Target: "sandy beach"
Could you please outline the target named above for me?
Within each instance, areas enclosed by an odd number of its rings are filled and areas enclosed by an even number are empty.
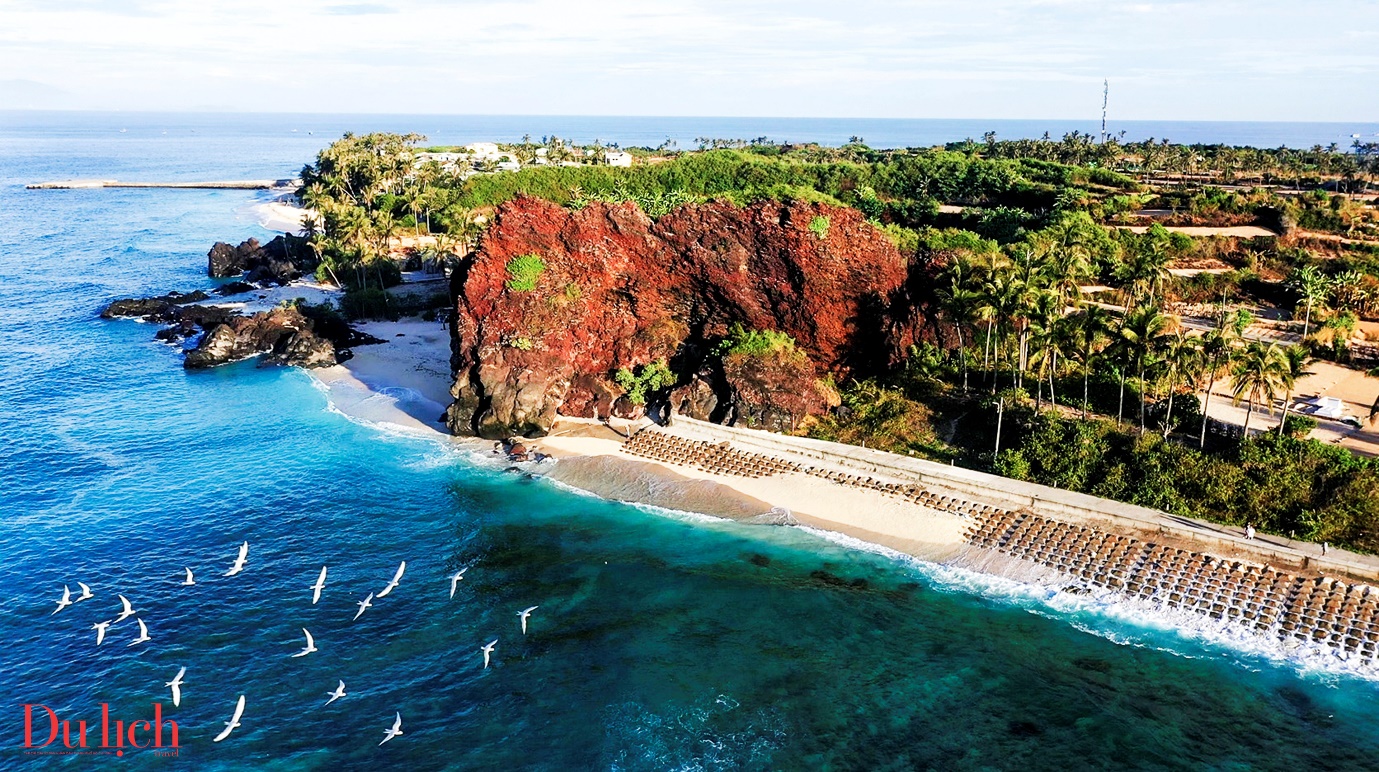
[[[640,458],[625,451],[622,436],[590,419],[562,418],[549,436],[531,441],[535,448],[561,459],[549,474],[555,479],[608,497],[767,523],[802,524],[840,533],[929,560],[942,561],[957,554],[963,546],[964,519],[950,513],[936,511],[871,490],[850,487],[798,472],[759,477],[719,474],[690,466]],[[618,430],[637,430],[650,422],[614,423]],[[609,477],[647,478],[646,485],[610,481]],[[675,428],[657,430],[677,433]]]
[[[348,416],[388,428],[445,440],[453,439],[440,419],[450,400],[449,335],[442,323],[407,319],[394,322],[380,321],[355,324],[356,328],[387,342],[353,348],[353,357],[336,366],[307,370],[326,389],[333,406]]]
[[[255,221],[261,227],[267,230],[298,235],[302,232],[305,220],[310,216],[319,220],[319,214],[314,211],[298,205],[294,194],[286,194],[269,201],[254,204],[243,210],[245,216]]]

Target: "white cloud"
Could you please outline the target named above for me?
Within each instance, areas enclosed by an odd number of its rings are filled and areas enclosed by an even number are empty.
[[[1379,8],[1356,0],[1320,0],[1300,6],[1279,0],[1115,3],[1098,0],[940,0],[824,2],[817,0],[690,0],[672,5],[624,0],[500,0],[496,2],[203,0],[195,4],[136,0],[101,2],[0,0],[0,80],[37,77],[70,108],[176,109],[211,103],[263,110],[568,114],[797,115],[896,117],[1067,117],[1093,114],[1099,106],[1101,78],[1111,78],[1113,103],[1121,118],[1379,120],[1379,102],[1356,98],[1373,92],[1372,73],[1379,71]]]

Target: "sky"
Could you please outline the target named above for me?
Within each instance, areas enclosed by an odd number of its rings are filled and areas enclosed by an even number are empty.
[[[1110,80],[1110,113],[1119,120],[1234,120],[1379,121],[1379,3],[1372,0],[1196,0],[1185,2],[1094,0],[787,0],[514,0],[379,0],[364,3],[333,0],[0,0],[0,109],[197,110],[383,113],[567,115],[669,115],[892,118],[1080,118],[1100,115],[1103,79]]]

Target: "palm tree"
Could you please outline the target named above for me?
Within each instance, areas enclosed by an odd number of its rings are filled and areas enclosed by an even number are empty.
[[[1304,330],[1301,340],[1306,341],[1310,330],[1310,319],[1314,304],[1321,304],[1325,302],[1331,290],[1329,279],[1313,265],[1307,265],[1296,271],[1289,281],[1289,288],[1297,293],[1306,306]]]
[[[1142,391],[1140,397],[1140,429],[1142,434],[1145,429],[1144,377],[1146,365],[1156,353],[1170,323],[1169,318],[1161,314],[1156,306],[1144,306],[1126,314],[1119,332],[1131,357],[1135,362]],[[1122,402],[1123,400],[1124,376],[1122,376]]]
[[[1281,383],[1286,391],[1283,407],[1283,412],[1278,428],[1278,435],[1282,437],[1291,404],[1292,395],[1298,380],[1313,373],[1305,369],[1312,359],[1306,347],[1302,345],[1294,345],[1283,350],[1282,367],[1280,374]]]
[[[1276,344],[1265,345],[1258,341],[1250,341],[1232,369],[1234,405],[1238,405],[1242,399],[1248,399],[1249,403],[1242,436],[1248,439],[1248,428],[1256,403],[1264,402],[1272,413],[1272,404],[1282,383],[1282,372],[1286,366],[1283,356]]]
[[[1202,418],[1199,442],[1199,448],[1204,448],[1208,419],[1210,402],[1215,382],[1223,369],[1231,365],[1234,352],[1234,341],[1238,339],[1239,335],[1230,317],[1223,315],[1216,328],[1208,332],[1202,339],[1202,353],[1205,373],[1208,379],[1202,410]]]
[[[1139,248],[1132,250],[1130,255],[1119,267],[1116,272],[1116,277],[1129,285],[1130,296],[1127,303],[1127,310],[1134,308],[1142,302],[1153,304],[1162,293],[1163,283],[1170,274],[1167,267],[1171,259],[1164,241],[1148,233]]]
[[[1167,440],[1172,424],[1172,414],[1175,395],[1180,381],[1191,381],[1203,365],[1202,346],[1198,338],[1180,331],[1168,337],[1162,348],[1162,362],[1165,368],[1168,384],[1168,403],[1165,418],[1163,436]]]
[[[938,296],[940,302],[952,321],[957,338],[961,362],[964,395],[968,390],[968,376],[965,346],[963,335],[964,326],[973,320],[981,303],[981,295],[967,287],[965,262],[956,261],[950,270],[951,282],[949,289],[939,289]]]
[[[1072,350],[1082,371],[1084,384],[1082,418],[1087,418],[1089,407],[1089,376],[1101,344],[1110,328],[1109,316],[1106,311],[1099,306],[1089,305],[1072,319],[1073,331],[1076,343]]]

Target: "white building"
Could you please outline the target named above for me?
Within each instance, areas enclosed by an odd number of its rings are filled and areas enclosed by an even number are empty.
[[[605,163],[610,166],[626,167],[630,167],[633,161],[632,157],[629,153],[622,151],[605,151],[604,156]]]

